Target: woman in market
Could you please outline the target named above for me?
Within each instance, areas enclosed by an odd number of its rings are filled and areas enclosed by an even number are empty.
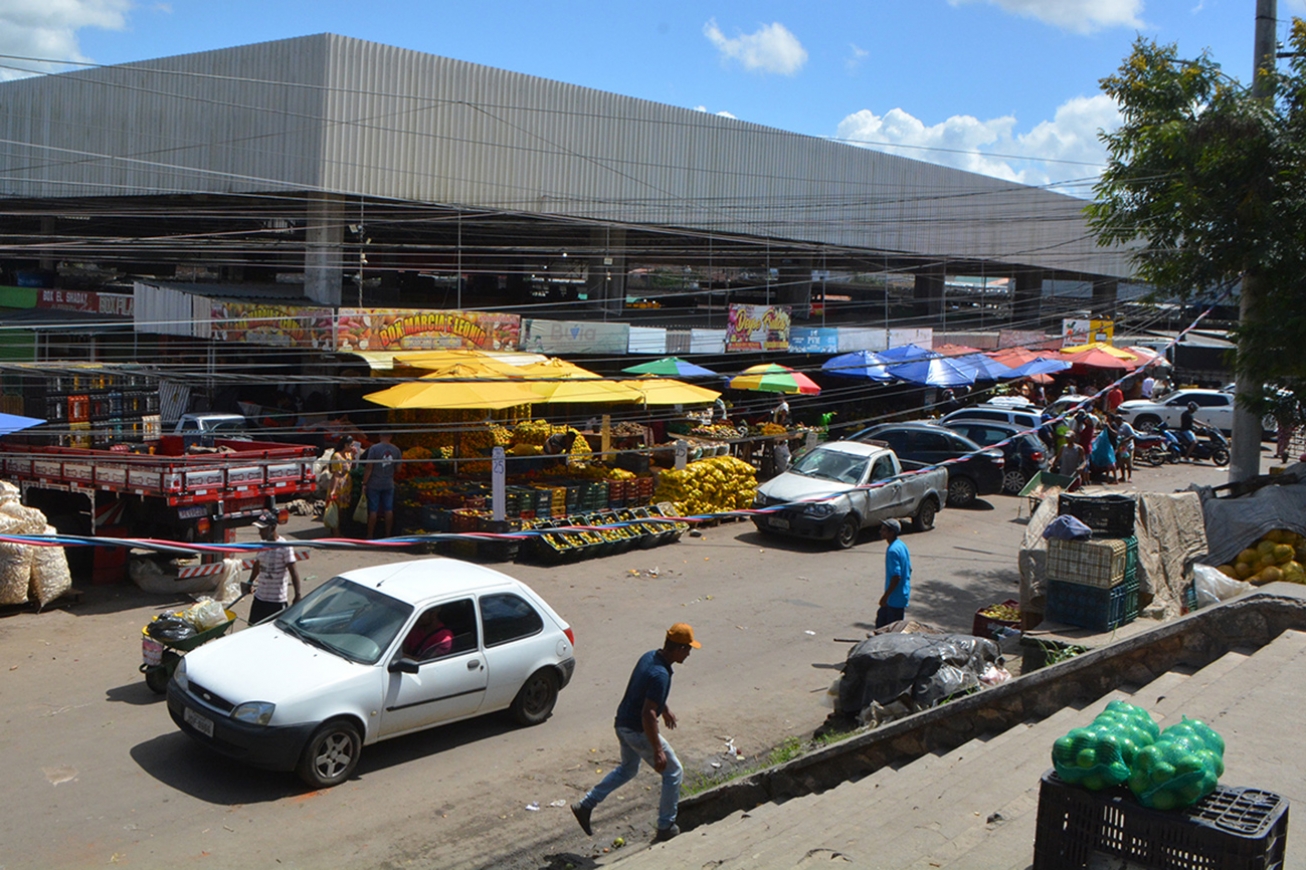
[[[348,513],[353,489],[351,476],[358,445],[351,436],[343,435],[339,440],[328,466],[329,485],[327,495],[327,509],[324,513],[323,520],[331,536],[339,537],[344,520]]]

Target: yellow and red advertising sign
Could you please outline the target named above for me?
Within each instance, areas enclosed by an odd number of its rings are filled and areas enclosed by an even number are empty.
[[[791,308],[787,306],[762,306],[739,304],[732,304],[729,309],[728,324],[725,341],[725,351],[730,352],[757,351],[788,351],[790,342]]]
[[[520,338],[521,318],[517,314],[447,310],[353,309],[341,308],[336,319],[336,350],[353,351],[448,349],[516,350]]]
[[[211,335],[213,339],[228,342],[238,342],[276,347],[331,350],[333,314],[332,309],[289,305],[221,301],[213,300],[211,304]]]

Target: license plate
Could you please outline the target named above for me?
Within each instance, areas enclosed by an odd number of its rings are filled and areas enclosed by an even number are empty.
[[[773,528],[782,529],[786,530],[790,528],[790,524],[787,519],[780,517],[771,517],[769,520],[769,525]]]
[[[214,724],[212,720],[206,717],[200,715],[189,708],[185,708],[183,715],[184,722],[192,727],[199,732],[207,737],[212,738],[214,733]]]

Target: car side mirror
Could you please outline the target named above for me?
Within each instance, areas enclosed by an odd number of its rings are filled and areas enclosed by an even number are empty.
[[[419,673],[419,663],[412,659],[407,657],[401,657],[389,663],[388,670],[391,673],[402,673],[415,674]]]

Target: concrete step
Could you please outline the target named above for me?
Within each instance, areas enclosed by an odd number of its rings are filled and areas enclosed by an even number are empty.
[[[1210,684],[1198,695],[1162,705],[1166,712],[1166,720],[1157,722],[1164,727],[1180,720],[1181,715],[1210,722],[1261,692],[1265,684],[1276,679],[1290,662],[1306,653],[1306,633],[1289,630]]]

